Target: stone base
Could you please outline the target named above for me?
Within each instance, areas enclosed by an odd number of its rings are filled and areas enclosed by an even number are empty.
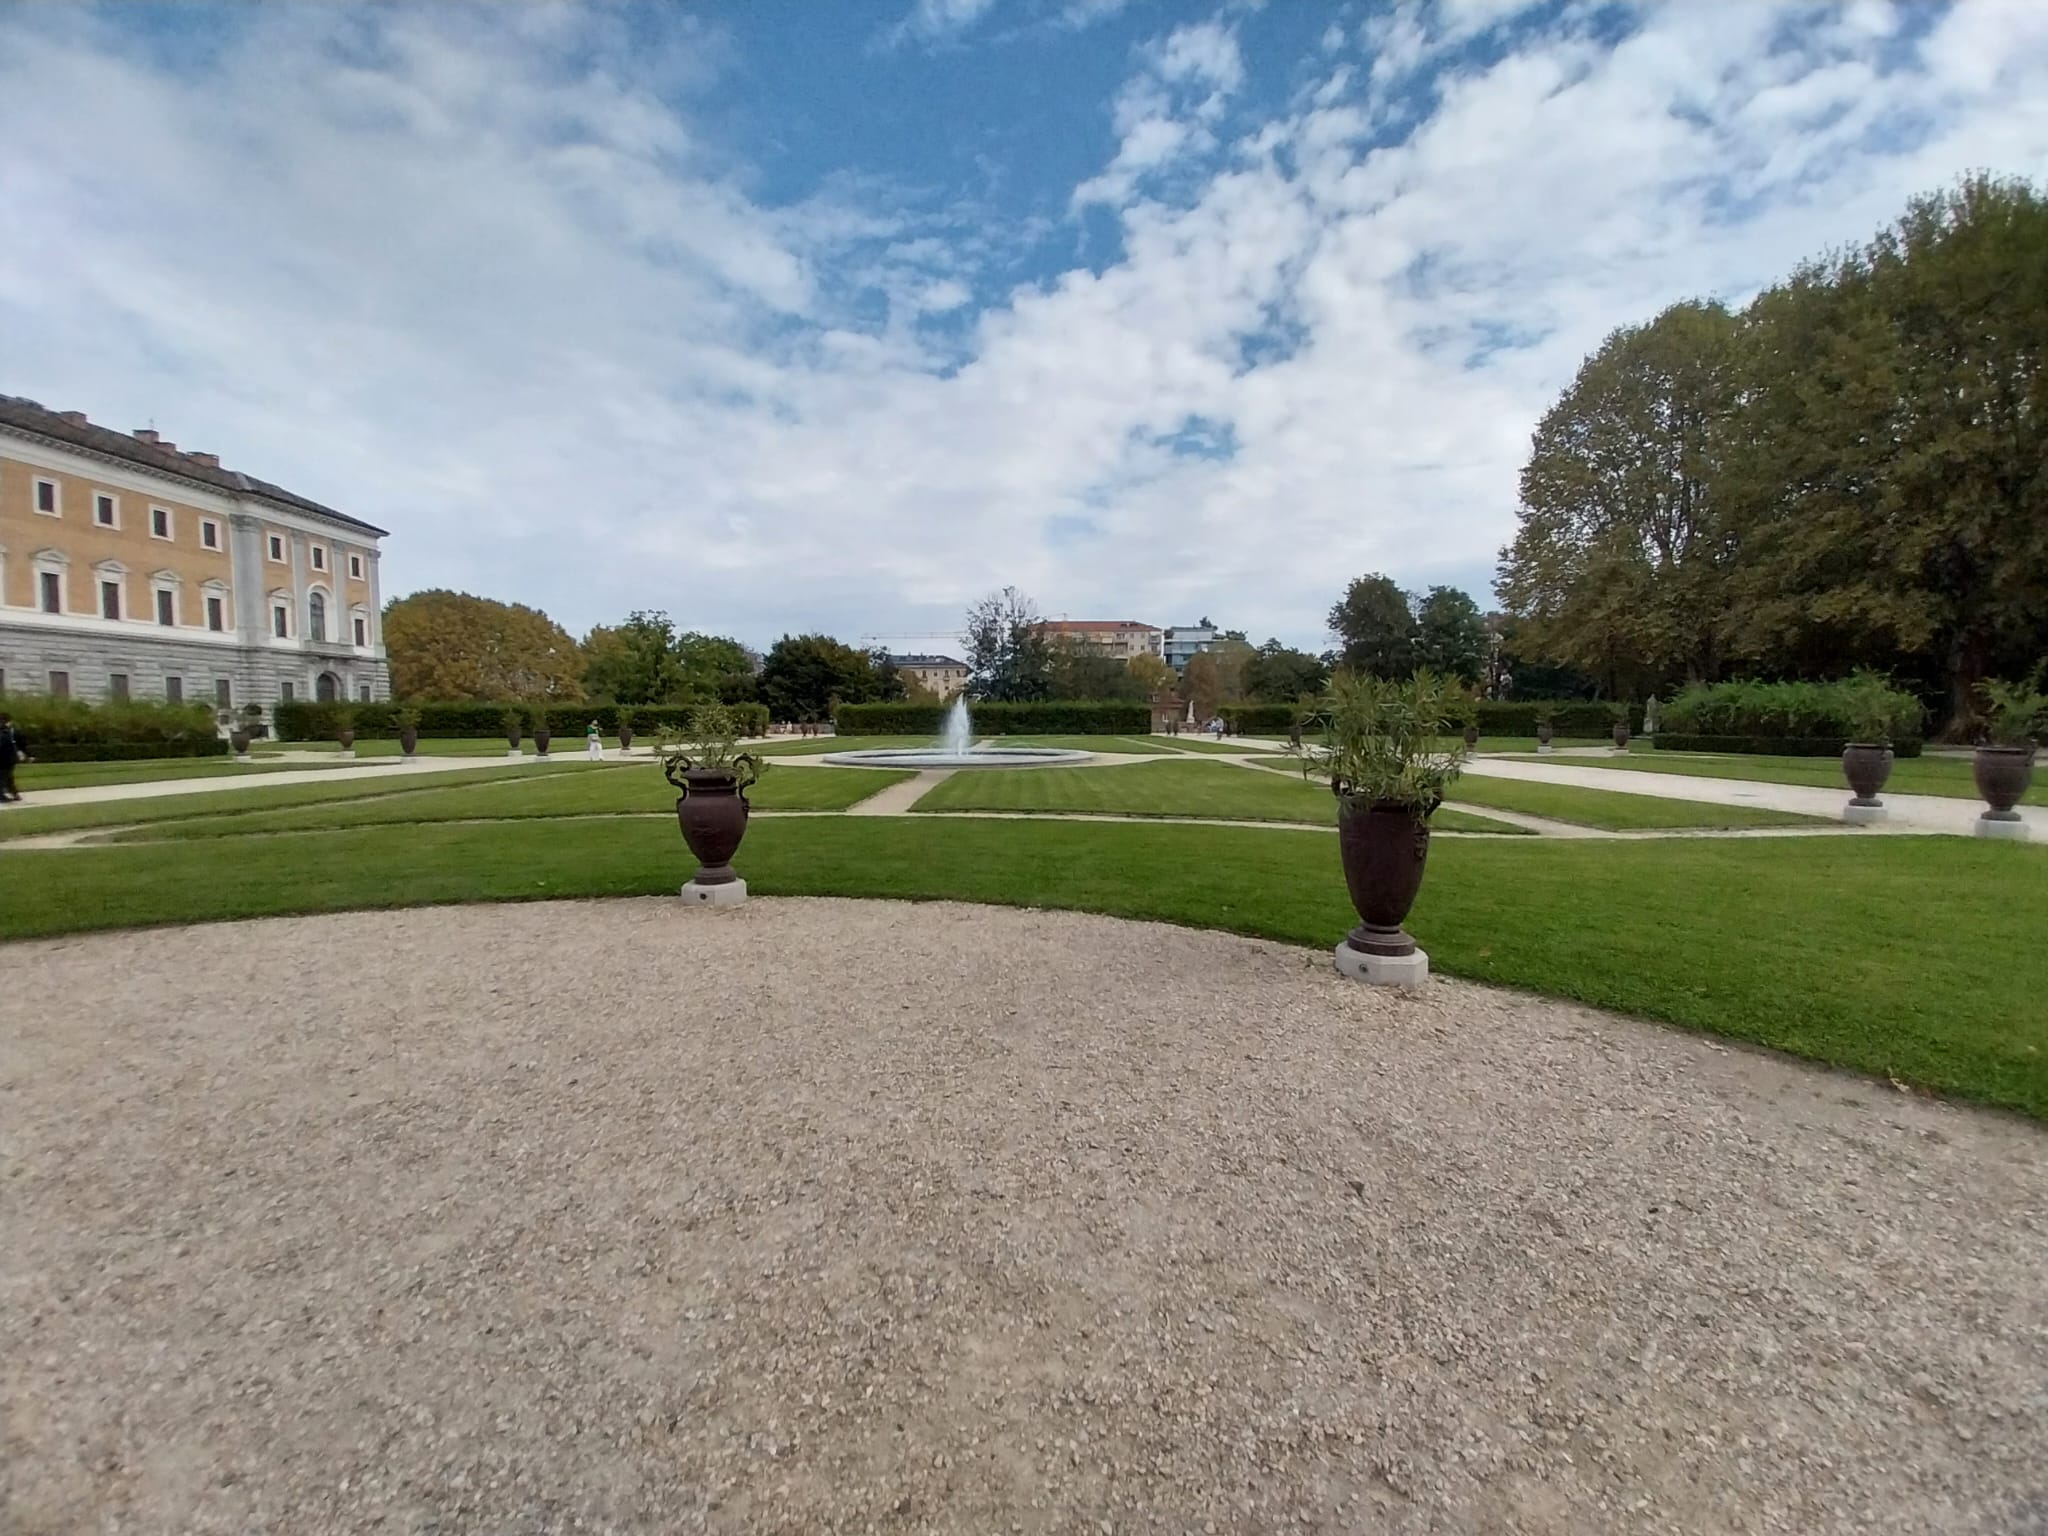
[[[355,749],[351,748],[342,750],[337,755],[340,760],[355,760],[357,755]]]
[[[1406,956],[1382,956],[1369,954],[1350,945],[1348,941],[1340,941],[1333,952],[1337,971],[1349,978],[1375,985],[1420,986],[1426,983],[1429,972],[1427,953],[1418,948]]]
[[[1868,805],[1860,804],[1852,799],[1845,807],[1842,813],[1844,823],[1852,825],[1870,825],[1882,823],[1888,819],[1888,810],[1881,803]]]
[[[679,894],[687,904],[718,907],[736,905],[747,900],[747,887],[743,877],[731,881],[713,885],[700,885],[694,879],[681,887]]]
[[[516,760],[525,756],[520,748],[512,748],[507,751],[506,755],[507,759]]]
[[[1546,742],[1539,742],[1537,748],[1538,754],[1551,754],[1554,750],[1554,744]]]
[[[2029,829],[2026,823],[2015,816],[2011,819],[1993,819],[1990,813],[1979,816],[1973,825],[1974,835],[1984,838],[2007,840],[2028,840]]]
[[[246,753],[234,754],[234,761],[238,763],[247,764],[253,762],[253,758],[251,754]]]

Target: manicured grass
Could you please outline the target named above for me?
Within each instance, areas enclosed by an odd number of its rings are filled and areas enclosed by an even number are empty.
[[[503,736],[483,737],[419,738],[416,748],[418,755],[436,757],[454,756],[505,759],[510,746]],[[397,739],[358,739],[354,747],[359,757],[395,757],[401,755],[401,746]],[[550,758],[585,758],[585,739],[580,732],[572,736],[555,736],[550,743]],[[338,742],[326,741],[275,743],[273,751],[339,753]],[[608,761],[619,755],[615,736],[603,737]],[[533,740],[529,735],[519,745],[523,757],[537,756]],[[645,747],[646,737],[636,737],[636,747]]]
[[[1615,769],[1813,786],[1842,790],[1845,800],[1849,793],[1838,758],[1817,758],[1634,751],[1625,756],[1592,756],[1561,759],[1568,766]],[[1969,760],[1961,758],[1925,757],[1897,760],[1884,792],[1935,796],[1973,800],[1978,798]],[[2035,781],[2021,803],[2048,806],[2048,770],[2037,767]]]
[[[1672,829],[1724,829],[1828,824],[1828,819],[1758,807],[1714,804],[1466,774],[1452,786],[1448,796],[1453,803],[1518,812],[1605,830]]]
[[[1073,812],[1334,824],[1336,803],[1326,789],[1294,779],[1226,764],[1184,758],[1111,766],[960,772],[938,785],[915,805],[916,812],[985,810],[1039,813]],[[1515,833],[1521,829],[1454,811],[1439,812],[1433,824],[1441,830]]]
[[[409,792],[430,784],[436,787],[577,771],[575,765],[506,764],[499,767],[482,767],[415,776],[398,766],[370,770],[357,778],[307,784],[240,786],[213,791],[60,806],[13,805],[0,812],[0,840],[52,832],[216,816]]]
[[[1164,738],[1135,735],[1058,735],[1054,736],[1020,736],[980,737],[977,744],[989,747],[1020,746],[1041,746],[1096,753],[1130,755],[1179,756]]]
[[[933,738],[916,736],[888,735],[851,735],[842,737],[776,738],[766,742],[750,743],[743,749],[758,756],[809,755],[840,751],[890,747],[927,747],[935,744]]]
[[[2048,947],[2048,849],[1962,838],[1657,841],[1446,840],[1435,844],[1412,925],[1439,971],[1614,1008],[2048,1116]],[[1353,922],[1331,839],[1253,828],[901,818],[810,818],[756,822],[737,860],[756,894],[949,899],[1088,910],[1238,932],[1307,946],[1304,965],[1327,966],[1326,951]],[[635,820],[371,828],[320,835],[6,854],[0,886],[0,935],[15,937],[131,925],[462,901],[672,893],[691,864],[672,825]],[[687,943],[688,923],[717,919],[677,912],[676,942]]]
[[[445,788],[426,784],[406,793],[313,808],[195,818],[124,834],[119,841],[214,837],[437,821],[672,812],[678,795],[652,763],[529,779],[506,778]],[[749,792],[750,803],[759,810],[841,810],[913,775],[908,772],[856,769],[797,769],[768,773]]]
[[[264,774],[314,766],[349,767],[348,763],[338,759],[330,765],[280,762],[262,758],[244,765],[230,757],[141,759],[109,762],[29,763],[17,768],[17,786],[26,794],[51,789],[200,778],[259,777]]]

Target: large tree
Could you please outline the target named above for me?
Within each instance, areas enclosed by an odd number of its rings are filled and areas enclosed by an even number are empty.
[[[1790,670],[1834,670],[1854,661],[1899,668],[1947,695],[1951,713],[1968,714],[1974,685],[1988,673],[2022,671],[2048,647],[2048,202],[2027,183],[1972,177],[1951,191],[1914,200],[1901,220],[1864,247],[1801,270],[1754,301],[1746,357],[1749,391],[1735,492],[1744,522],[1744,559],[1735,616],[1746,644]]]
[[[1319,693],[1327,682],[1329,669],[1320,657],[1285,646],[1276,638],[1269,638],[1246,662],[1244,684],[1245,697],[1262,702],[1291,703],[1306,695]]]
[[[1484,618],[1474,599],[1460,589],[1441,585],[1431,587],[1416,605],[1417,632],[1416,651],[1419,665],[1443,676],[1453,677],[1472,685],[1485,673],[1489,644]]]
[[[1617,330],[1581,368],[1572,385],[1540,422],[1521,482],[1521,527],[1501,558],[1499,586],[1510,612],[1525,621],[1531,640],[1547,654],[1591,673],[1619,692],[1654,685],[1671,676],[1713,680],[1722,672],[1733,551],[1717,478],[1739,392],[1737,321],[1718,303],[1687,302],[1672,306],[1646,325]]]
[[[625,704],[661,704],[679,701],[683,695],[683,672],[675,652],[675,626],[665,612],[634,611],[621,625],[594,627],[584,639],[582,684],[587,697]]]
[[[821,634],[784,635],[766,654],[759,680],[759,694],[774,719],[788,721],[821,721],[828,718],[835,704],[868,702],[884,697],[885,685],[871,654]],[[896,696],[900,697],[901,682],[898,678]]]
[[[1051,697],[1052,652],[1039,612],[1030,598],[1011,585],[976,602],[967,612],[965,639],[968,664],[972,673],[968,688],[971,697],[996,701],[1028,701]]]
[[[1355,578],[1329,614],[1329,627],[1339,641],[1342,663],[1350,669],[1389,679],[1409,677],[1416,668],[1416,620],[1409,597],[1389,576],[1374,574]]]
[[[400,699],[450,701],[579,698],[582,657],[575,640],[539,610],[438,588],[391,601],[383,612],[383,632],[391,670],[393,695]]]
[[[1132,673],[1125,660],[1069,637],[1060,637],[1051,646],[1048,676],[1051,698],[1096,701],[1138,700],[1148,696],[1139,678]]]

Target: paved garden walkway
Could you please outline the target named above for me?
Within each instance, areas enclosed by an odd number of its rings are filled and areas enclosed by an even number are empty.
[[[0,1362],[0,1525],[26,1530],[295,1531],[1505,1531],[1554,1536],[1662,1531],[2015,1533],[2039,1528],[2048,1437],[2048,1137],[2039,1126],[1588,1009],[1441,979],[1414,996],[1347,983],[1322,952],[1090,915],[815,899],[702,912],[668,898],[420,910],[94,935],[9,946],[0,1006]]]

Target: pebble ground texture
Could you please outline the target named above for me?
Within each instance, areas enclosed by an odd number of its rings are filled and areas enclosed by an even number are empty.
[[[2037,1127],[1589,1011],[1447,982],[1409,998],[1343,982],[1322,953],[1088,916],[837,901],[761,902],[715,914],[657,900],[403,911],[8,946],[0,1002],[0,1529],[21,1532],[1325,1531],[1342,1532],[2048,1532],[2048,1137]]]

